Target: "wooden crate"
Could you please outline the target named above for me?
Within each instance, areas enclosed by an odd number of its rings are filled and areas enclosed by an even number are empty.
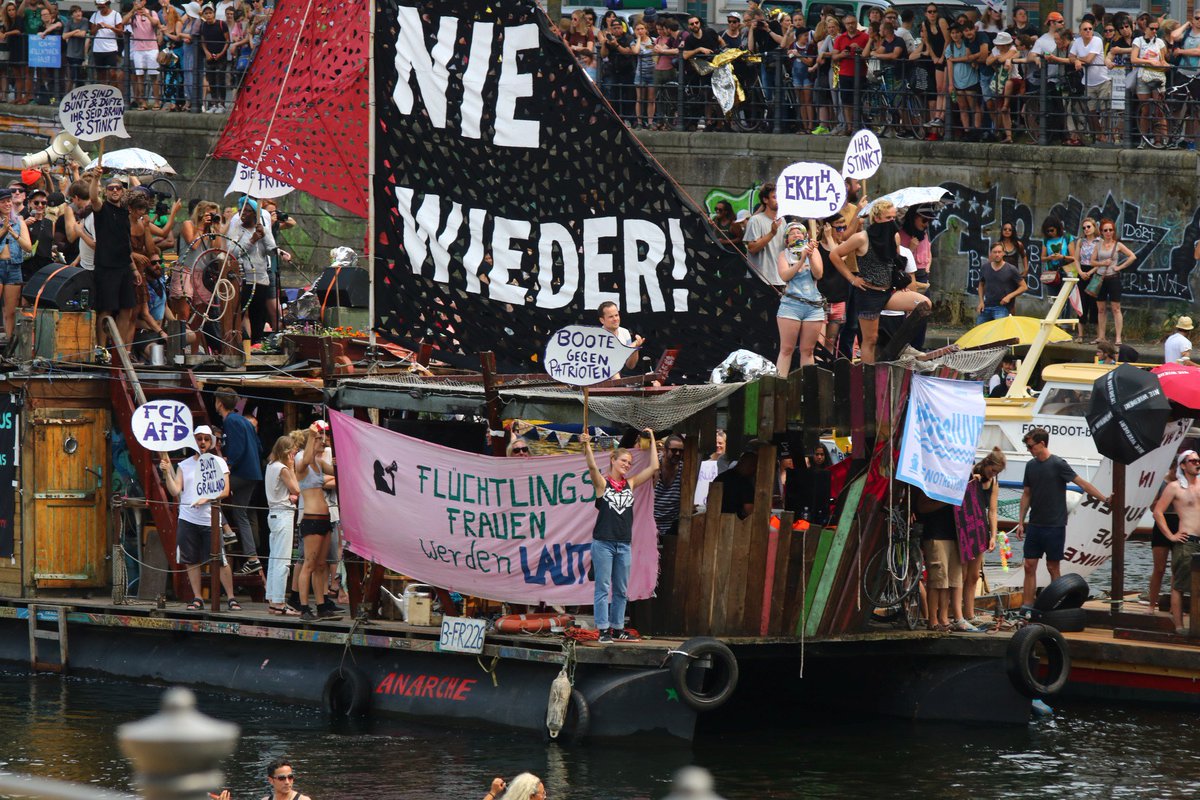
[[[44,358],[55,362],[80,364],[93,363],[96,344],[94,311],[61,311],[50,309],[38,309],[36,319],[28,312],[23,312],[18,322],[18,339],[17,352],[20,359]]]

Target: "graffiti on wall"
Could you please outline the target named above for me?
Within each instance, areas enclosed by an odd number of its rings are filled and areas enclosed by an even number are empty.
[[[1052,205],[1045,215],[1036,217],[1029,206],[1013,197],[1001,195],[998,186],[978,190],[952,181],[939,184],[953,195],[933,222],[933,242],[946,235],[958,236],[952,243],[955,252],[968,258],[968,292],[973,292],[990,243],[998,238],[1001,224],[1011,222],[1019,238],[1026,244],[1029,258],[1029,285],[1032,296],[1043,296],[1043,288],[1037,278],[1041,271],[1041,225],[1046,216],[1057,216],[1067,232],[1078,232],[1083,218],[1110,219],[1116,224],[1122,240],[1136,255],[1135,264],[1122,274],[1123,293],[1128,296],[1193,302],[1198,294],[1190,281],[1196,264],[1193,247],[1200,236],[1200,207],[1187,216],[1180,211],[1169,210],[1156,217],[1139,203],[1116,199],[1110,191],[1098,205],[1070,195],[1065,200]]]

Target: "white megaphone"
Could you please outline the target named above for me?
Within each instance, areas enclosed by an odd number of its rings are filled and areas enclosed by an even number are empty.
[[[59,160],[68,158],[75,161],[81,166],[86,166],[90,161],[89,157],[79,144],[75,136],[66,132],[61,132],[52,139],[50,146],[39,152],[27,155],[22,158],[22,164],[24,168],[29,169],[49,164]]]

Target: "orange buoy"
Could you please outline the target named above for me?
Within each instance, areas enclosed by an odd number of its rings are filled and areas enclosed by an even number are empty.
[[[502,616],[496,619],[494,627],[497,632],[508,633],[549,633],[553,627],[566,627],[574,620],[573,616],[568,614],[544,613],[533,613],[529,614],[513,614]]]

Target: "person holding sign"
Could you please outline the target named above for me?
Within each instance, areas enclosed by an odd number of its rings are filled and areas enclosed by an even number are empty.
[[[592,451],[590,434],[580,434],[592,484],[596,489],[596,505],[598,512],[594,528],[591,553],[595,587],[594,602],[594,616],[600,643],[635,640],[639,638],[623,629],[626,603],[626,590],[630,572],[634,497],[633,489],[651,479],[659,468],[658,455],[653,431],[648,428],[643,432],[649,439],[650,465],[635,475],[627,476],[633,464],[633,454],[625,448],[617,448],[611,454],[608,474],[601,473]]]
[[[904,272],[906,259],[899,252],[899,226],[896,220],[897,209],[890,201],[880,200],[871,205],[869,229],[852,235],[830,252],[830,261],[845,274],[849,274],[845,259],[856,254],[858,270],[851,282],[855,290],[854,304],[860,329],[861,360],[867,364],[875,364],[875,348],[878,337],[879,317],[884,309],[909,313],[922,304],[930,303],[928,298],[912,290],[892,288],[910,284],[911,280]]]
[[[787,283],[777,313],[777,321],[780,337],[780,348],[776,364],[779,376],[786,377],[789,373],[793,353],[799,343],[801,367],[814,363],[814,349],[825,323],[824,300],[816,284],[823,276],[823,265],[815,240],[810,239],[803,223],[793,222],[785,230],[786,248],[778,255],[777,266],[780,279]]]
[[[230,494],[229,470],[224,460],[212,454],[215,442],[212,430],[207,424],[195,428],[193,433],[198,450],[196,454],[180,462],[177,468],[173,470],[167,452],[161,454],[160,464],[165,486],[172,496],[179,499],[177,536],[177,561],[186,566],[188,579],[194,598],[187,606],[188,610],[204,610],[201,595],[201,566],[209,560],[213,508],[208,504],[214,499],[223,499]],[[224,554],[222,545],[220,580],[228,599],[227,606],[230,611],[240,611],[242,606],[234,599],[232,573]],[[215,463],[215,475],[206,474],[212,470]]]

